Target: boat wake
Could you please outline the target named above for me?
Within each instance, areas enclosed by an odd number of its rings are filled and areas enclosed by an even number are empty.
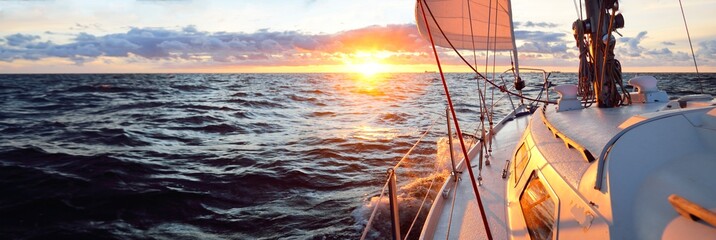
[[[418,163],[405,164],[395,171],[398,177],[398,208],[402,238],[413,239],[418,239],[424,222],[434,199],[438,196],[441,185],[450,174],[451,160],[449,149],[449,142],[447,137],[441,137],[437,142],[437,150],[433,161],[425,161]],[[387,187],[382,198],[379,192],[367,198],[364,204],[356,209],[353,213],[357,229],[362,231],[368,225],[375,208],[375,214],[372,220],[371,229],[367,231],[366,239],[386,239],[392,237],[392,231],[390,205]],[[460,146],[457,139],[453,139],[453,151],[457,160],[460,155]]]

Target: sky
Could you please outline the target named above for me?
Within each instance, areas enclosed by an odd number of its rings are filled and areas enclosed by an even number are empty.
[[[0,0],[0,73],[96,73],[179,72],[417,72],[437,70],[429,42],[420,36],[415,25],[414,0],[235,0],[231,1],[191,0],[114,0],[92,1],[66,0],[28,1]],[[694,65],[678,0],[625,0],[620,2],[620,11],[625,17],[626,24],[617,37],[616,54],[625,72],[694,72]],[[575,41],[570,27],[577,17],[576,2],[566,0],[512,0],[520,66],[575,73],[578,62]],[[682,0],[700,72],[716,72],[716,0]],[[468,71],[450,49],[437,48],[447,71]],[[477,55],[484,58],[484,52]]]

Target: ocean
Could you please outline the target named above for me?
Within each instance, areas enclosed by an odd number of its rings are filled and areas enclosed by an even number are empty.
[[[422,135],[428,132],[397,171],[402,227],[405,235],[418,210],[422,209],[409,238],[417,238],[430,203],[420,206],[425,193],[435,196],[450,167],[441,148],[446,133],[445,116],[446,102],[438,74],[385,74],[367,76],[356,74],[94,74],[0,75],[0,239],[358,239],[376,203],[381,206],[367,237],[380,240],[390,236],[386,201],[376,201],[386,179],[386,170],[396,164]],[[475,131],[479,117],[476,83],[472,74],[451,73],[447,75],[463,132]],[[703,92],[716,95],[716,74],[656,74],[660,87],[674,97]],[[488,90],[488,97],[495,91],[495,121],[512,109],[508,98],[500,98],[499,91]],[[528,95],[536,95],[541,85],[541,74],[525,74]],[[575,73],[555,73],[549,78],[554,84],[575,83]],[[637,74],[624,73],[624,80]]]

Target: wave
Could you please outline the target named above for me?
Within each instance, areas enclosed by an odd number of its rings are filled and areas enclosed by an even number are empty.
[[[316,98],[312,97],[305,97],[291,94],[287,96],[289,97],[288,98],[296,102],[305,103],[317,104],[321,102]]]
[[[303,93],[317,95],[323,95],[327,93],[318,89],[314,89],[312,90],[301,90],[298,92]]]
[[[261,108],[265,109],[272,108],[276,108],[283,109],[288,108],[287,106],[277,101],[260,100],[256,100],[239,98],[232,98],[234,99],[227,100],[227,102],[232,103],[237,103],[242,105],[240,106],[251,108]]]
[[[213,123],[222,121],[223,120],[215,117],[204,115],[199,115],[201,116],[197,116],[183,117],[171,119],[171,121],[176,123],[179,124],[196,124]]]
[[[80,144],[84,144],[88,143],[99,144],[110,146],[131,146],[135,147],[140,146],[150,146],[151,143],[139,140],[135,134],[124,130],[125,129],[111,128],[100,128],[102,129],[90,130],[86,130],[78,132],[70,131],[64,132],[58,137],[56,139]]]
[[[242,128],[238,126],[223,123],[221,124],[212,124],[199,127],[187,127],[189,126],[181,127],[170,127],[170,129],[175,130],[187,130],[211,133],[225,134],[234,133],[244,134],[248,132]]]
[[[316,112],[313,112],[307,115],[310,117],[335,117],[337,114],[335,112],[327,111],[320,111]]]
[[[399,222],[401,227],[401,236],[409,235],[410,239],[418,239],[422,225],[417,225],[408,233],[411,224],[417,215],[416,222],[420,223],[424,222],[432,204],[432,200],[428,201],[423,205],[420,204],[427,193],[427,199],[434,199],[437,195],[439,190],[447,175],[447,171],[439,174],[434,174],[424,177],[412,179],[409,184],[399,187],[397,199],[398,199]],[[365,204],[355,209],[352,213],[357,229],[361,229],[365,228],[374,208],[378,208],[376,214],[366,239],[384,239],[391,238],[392,232],[390,205],[387,190],[386,193],[381,199],[380,196],[373,196],[368,199]]]
[[[179,104],[181,105],[177,105],[173,106],[173,108],[180,109],[188,109],[205,110],[209,110],[228,111],[238,111],[238,109],[230,107],[224,106],[215,106],[207,105],[187,104]]]
[[[408,114],[404,113],[384,113],[379,117],[380,121],[387,123],[403,123],[407,120]]]
[[[208,87],[205,85],[171,85],[170,87],[174,89],[177,89],[182,91],[191,92],[207,90],[213,88]]]
[[[52,93],[72,92],[76,93],[95,92],[111,92],[115,93],[126,92],[148,92],[155,91],[152,89],[146,89],[133,87],[129,87],[117,86],[110,84],[97,84],[95,85],[84,85],[72,87],[68,89],[59,91],[55,91]]]

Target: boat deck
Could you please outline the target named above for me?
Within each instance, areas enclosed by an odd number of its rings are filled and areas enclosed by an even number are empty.
[[[637,104],[633,104],[627,107],[605,108],[598,108],[594,106],[585,109],[560,112],[556,112],[554,105],[547,107],[545,115],[550,123],[561,132],[575,141],[597,157],[601,152],[608,141],[614,136],[622,130],[618,126],[631,117],[637,115],[648,113],[655,112],[664,107],[667,103],[657,103]],[[573,127],[578,124],[580,127]]]
[[[544,114],[547,120],[554,128],[586,149],[597,159],[607,144],[616,134],[623,130],[618,126],[633,116],[656,112],[667,104],[665,103],[649,103],[647,104],[633,104],[627,107],[609,108],[598,108],[594,106],[580,110],[557,112],[553,106],[547,106]],[[579,188],[582,177],[591,164],[581,157],[572,149],[565,148],[561,139],[554,138],[552,134],[544,125],[533,125],[531,131],[534,135],[541,152],[552,165],[573,188]]]
[[[506,161],[511,159],[513,152],[529,122],[529,116],[523,116],[504,123],[493,139],[492,147],[491,166],[483,166],[482,173],[483,180],[479,190],[486,213],[492,234],[494,239],[508,239],[508,231],[506,209],[506,180],[501,177]],[[450,188],[447,199],[440,195],[442,205],[436,199],[434,213],[439,215],[439,220],[433,229],[424,229],[422,236],[427,239],[487,239],[486,234],[467,170],[463,168],[459,182],[449,181],[445,188]],[[478,175],[478,158],[471,158],[474,173]],[[447,220],[452,216],[451,222]]]

